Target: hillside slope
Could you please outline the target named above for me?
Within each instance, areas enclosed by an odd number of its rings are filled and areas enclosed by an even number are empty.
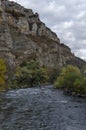
[[[46,26],[40,19],[38,13],[35,13],[35,15],[31,9],[26,9],[20,5],[14,2],[6,1],[8,0],[4,1],[2,0],[2,2],[0,2],[0,57],[2,57],[6,60],[7,64],[11,70],[21,63],[26,60],[35,59],[37,59],[40,63],[41,66],[52,67],[59,66],[63,66],[69,64],[77,65],[77,66],[81,67],[85,65],[86,63],[82,60],[81,59],[74,56],[75,55],[71,53],[71,49],[67,46],[63,44],[60,43],[60,40],[56,34],[47,27]]]

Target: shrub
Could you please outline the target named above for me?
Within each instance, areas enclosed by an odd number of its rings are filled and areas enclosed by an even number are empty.
[[[40,67],[39,63],[37,61],[31,60],[32,61],[22,64],[19,70],[19,74],[17,70],[17,81],[18,85],[22,85],[28,87],[32,87],[36,85],[41,85],[39,84],[46,83],[48,80],[47,69],[45,68]]]
[[[74,83],[76,79],[80,79],[81,78],[81,74],[79,69],[76,67],[71,65],[67,65],[69,66],[63,68],[61,73],[59,77],[59,79],[58,77],[54,84],[55,87],[57,88],[61,88],[71,92],[74,91]]]
[[[2,59],[0,59],[0,90],[4,89],[5,84],[5,80],[6,76],[5,77],[6,73],[6,68],[5,61]]]
[[[77,93],[75,94],[81,94],[79,95],[86,94],[86,77],[82,77],[81,79],[76,79],[75,83],[74,81],[74,86],[75,90],[73,90]]]

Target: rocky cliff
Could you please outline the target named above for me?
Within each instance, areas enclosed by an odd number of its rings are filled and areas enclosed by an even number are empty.
[[[14,2],[11,2],[6,0],[2,0],[0,3],[0,57],[2,57],[6,60],[7,64],[12,71],[14,67],[19,64],[23,61],[25,60],[29,60],[33,58],[38,60],[40,63],[40,65],[49,67],[62,66],[69,64],[77,65],[80,67],[84,65],[85,63],[84,61],[74,56],[71,52],[70,48],[65,45],[60,43],[60,40],[56,34],[47,27],[46,26],[40,19],[38,13],[35,13],[35,15],[31,9],[26,9],[18,4]]]

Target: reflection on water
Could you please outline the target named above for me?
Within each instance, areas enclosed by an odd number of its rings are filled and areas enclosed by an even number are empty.
[[[36,88],[32,88],[15,90],[9,91],[0,95],[0,130],[86,130],[86,99],[77,98],[73,97],[69,97],[64,95],[63,92],[56,90],[53,89],[52,86],[44,86],[46,87]]]

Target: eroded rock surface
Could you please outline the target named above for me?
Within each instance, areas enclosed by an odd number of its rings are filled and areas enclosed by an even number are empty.
[[[43,66],[52,67],[59,66],[63,66],[67,64],[70,64],[77,65],[80,67],[84,65],[85,63],[84,61],[74,56],[71,52],[70,48],[65,45],[60,43],[60,40],[57,35],[48,28],[40,19],[38,13],[32,13],[34,12],[30,9],[26,9],[18,4],[17,3],[6,0],[4,1],[2,0],[0,3],[0,57],[4,57],[6,61],[11,68],[14,67],[19,64],[24,60],[29,60],[32,58],[37,59],[40,63]]]

